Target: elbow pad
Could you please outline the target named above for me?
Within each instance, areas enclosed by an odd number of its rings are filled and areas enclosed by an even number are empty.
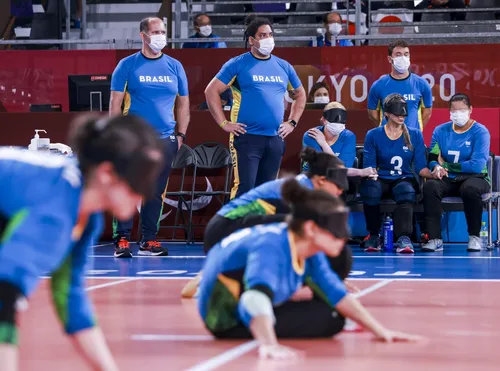
[[[272,303],[268,295],[260,291],[252,289],[243,293],[240,298],[240,303],[245,310],[251,318],[258,316],[266,316],[272,318],[274,324],[276,321]]]

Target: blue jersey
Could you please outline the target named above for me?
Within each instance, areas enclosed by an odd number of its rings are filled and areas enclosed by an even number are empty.
[[[284,118],[284,97],[287,90],[296,89],[301,86],[301,82],[292,66],[284,60],[273,55],[267,60],[258,59],[249,52],[231,59],[227,62],[216,76],[224,85],[230,85],[233,93],[233,104],[231,112],[231,121],[246,124],[246,130],[248,134],[271,136],[278,136],[278,129]]]
[[[317,37],[317,45],[318,47],[322,47],[326,46],[328,47],[332,46],[330,39],[326,38],[322,35]],[[354,45],[351,40],[341,39],[343,40],[336,40],[336,44],[333,46],[354,46]],[[312,47],[313,45],[312,41],[311,40],[307,46]]]
[[[227,48],[227,45],[223,42],[209,42],[205,41],[207,38],[212,39],[219,39],[219,36],[213,35],[215,34],[211,34],[207,37],[203,37],[197,33],[189,37],[191,39],[196,39],[199,41],[197,42],[188,42],[184,43],[182,47],[183,49],[190,48]]]
[[[386,133],[385,126],[372,129],[368,132],[365,138],[363,160],[363,168],[369,167],[376,168],[381,179],[398,179],[406,177],[414,177],[413,171],[418,175],[422,169],[426,168],[426,162],[425,147],[422,132],[417,129],[408,128],[411,143],[413,147],[413,152],[409,147],[405,141],[403,133],[399,138],[393,140],[388,137]]]
[[[339,135],[334,143],[330,147],[335,155],[344,163],[345,167],[349,168],[353,167],[356,156],[356,137],[354,133],[349,130],[345,129]],[[310,147],[314,148],[318,152],[324,152],[316,140],[305,132],[302,143],[302,147]],[[307,171],[308,167],[307,163],[303,163],[303,171]],[[324,132],[324,126],[319,126],[315,128],[323,132]]]
[[[0,212],[9,222],[0,240],[0,279],[16,284],[25,296],[30,296],[36,287],[42,275],[52,274],[51,286],[53,301],[67,333],[74,333],[80,330],[94,326],[93,312],[87,295],[84,289],[84,268],[92,241],[97,239],[103,228],[103,218],[101,214],[92,215],[88,218],[79,218],[78,213],[83,182],[77,163],[64,157],[8,148],[0,148]]]
[[[487,128],[482,124],[475,122],[466,132],[458,133],[454,130],[452,122],[448,122],[436,127],[432,135],[430,157],[441,155],[444,161],[443,167],[447,169],[449,178],[454,178],[458,175],[465,174],[488,174],[487,164],[490,148],[490,134]],[[431,161],[429,165],[431,170],[439,163],[436,161]]]
[[[232,200],[221,208],[216,214],[229,219],[237,219],[250,214],[255,215],[273,215],[280,212],[282,200],[281,190],[282,186],[287,179],[283,178],[267,182]],[[302,174],[295,177],[299,184],[309,189],[313,189],[312,181],[306,175]]]
[[[146,58],[140,51],[121,60],[113,72],[111,84],[111,90],[125,93],[123,115],[133,114],[141,117],[151,124],[159,133],[162,138],[170,136],[174,131],[176,123],[174,115],[174,107],[177,96],[188,96],[188,84],[186,75],[183,67],[179,61],[164,54],[155,59]]]
[[[381,118],[381,125],[385,125],[387,121],[383,114],[382,108],[384,99],[389,95],[393,93],[398,93],[402,95],[406,101],[408,106],[408,115],[405,122],[408,127],[423,130],[422,111],[423,108],[431,108],[433,103],[431,87],[426,80],[416,74],[410,73],[406,79],[399,80],[395,79],[389,74],[382,76],[379,80],[375,81],[370,89],[368,99],[368,109],[373,110],[379,110]]]
[[[285,223],[273,223],[240,230],[228,236],[210,250],[203,268],[203,277],[200,283],[198,306],[200,314],[208,328],[213,331],[223,331],[235,327],[240,323],[249,326],[252,316],[238,299],[243,291],[257,287],[264,287],[270,291],[273,306],[277,306],[289,300],[293,294],[306,283],[318,296],[323,298],[333,309],[348,293],[341,279],[331,270],[325,254],[319,253],[301,262],[297,257],[293,236]]]

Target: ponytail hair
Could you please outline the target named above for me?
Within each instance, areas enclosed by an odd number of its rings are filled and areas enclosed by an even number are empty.
[[[306,175],[311,179],[314,175],[321,176],[325,176],[328,168],[338,168],[345,167],[343,162],[336,156],[326,153],[322,152],[318,152],[311,147],[305,147],[302,151],[300,157],[303,163],[308,163],[308,169]]]
[[[406,145],[409,149],[412,153],[413,151],[413,147],[409,133],[408,129],[406,124],[403,124],[403,131],[404,141]]]
[[[94,114],[79,116],[71,125],[68,141],[78,160],[84,179],[88,178],[93,169],[103,163],[107,162],[111,163],[116,174],[125,181],[137,193],[148,197],[154,188],[155,179],[163,163],[163,147],[155,130],[139,117],[133,115],[119,116],[109,118]]]

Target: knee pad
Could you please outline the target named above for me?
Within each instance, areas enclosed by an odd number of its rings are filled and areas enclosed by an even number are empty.
[[[369,205],[379,205],[382,195],[382,187],[379,181],[370,179],[366,179],[361,183],[360,193],[363,203]]]
[[[408,203],[415,203],[416,199],[416,193],[415,189],[411,183],[404,181],[406,182],[400,182],[399,184],[395,185],[392,191],[395,203],[397,204]]]
[[[17,311],[26,309],[26,300],[18,287],[6,281],[0,281],[0,344],[6,344],[17,345],[18,338],[17,331]]]

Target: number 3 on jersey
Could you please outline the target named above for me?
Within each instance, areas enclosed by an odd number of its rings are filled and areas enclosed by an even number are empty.
[[[398,156],[393,156],[390,161],[391,165],[394,165],[394,169],[390,171],[390,174],[393,175],[402,175],[402,169],[403,161],[402,157]]]
[[[448,153],[449,156],[453,156],[453,163],[458,163],[459,161],[460,151],[455,151],[449,150]]]

